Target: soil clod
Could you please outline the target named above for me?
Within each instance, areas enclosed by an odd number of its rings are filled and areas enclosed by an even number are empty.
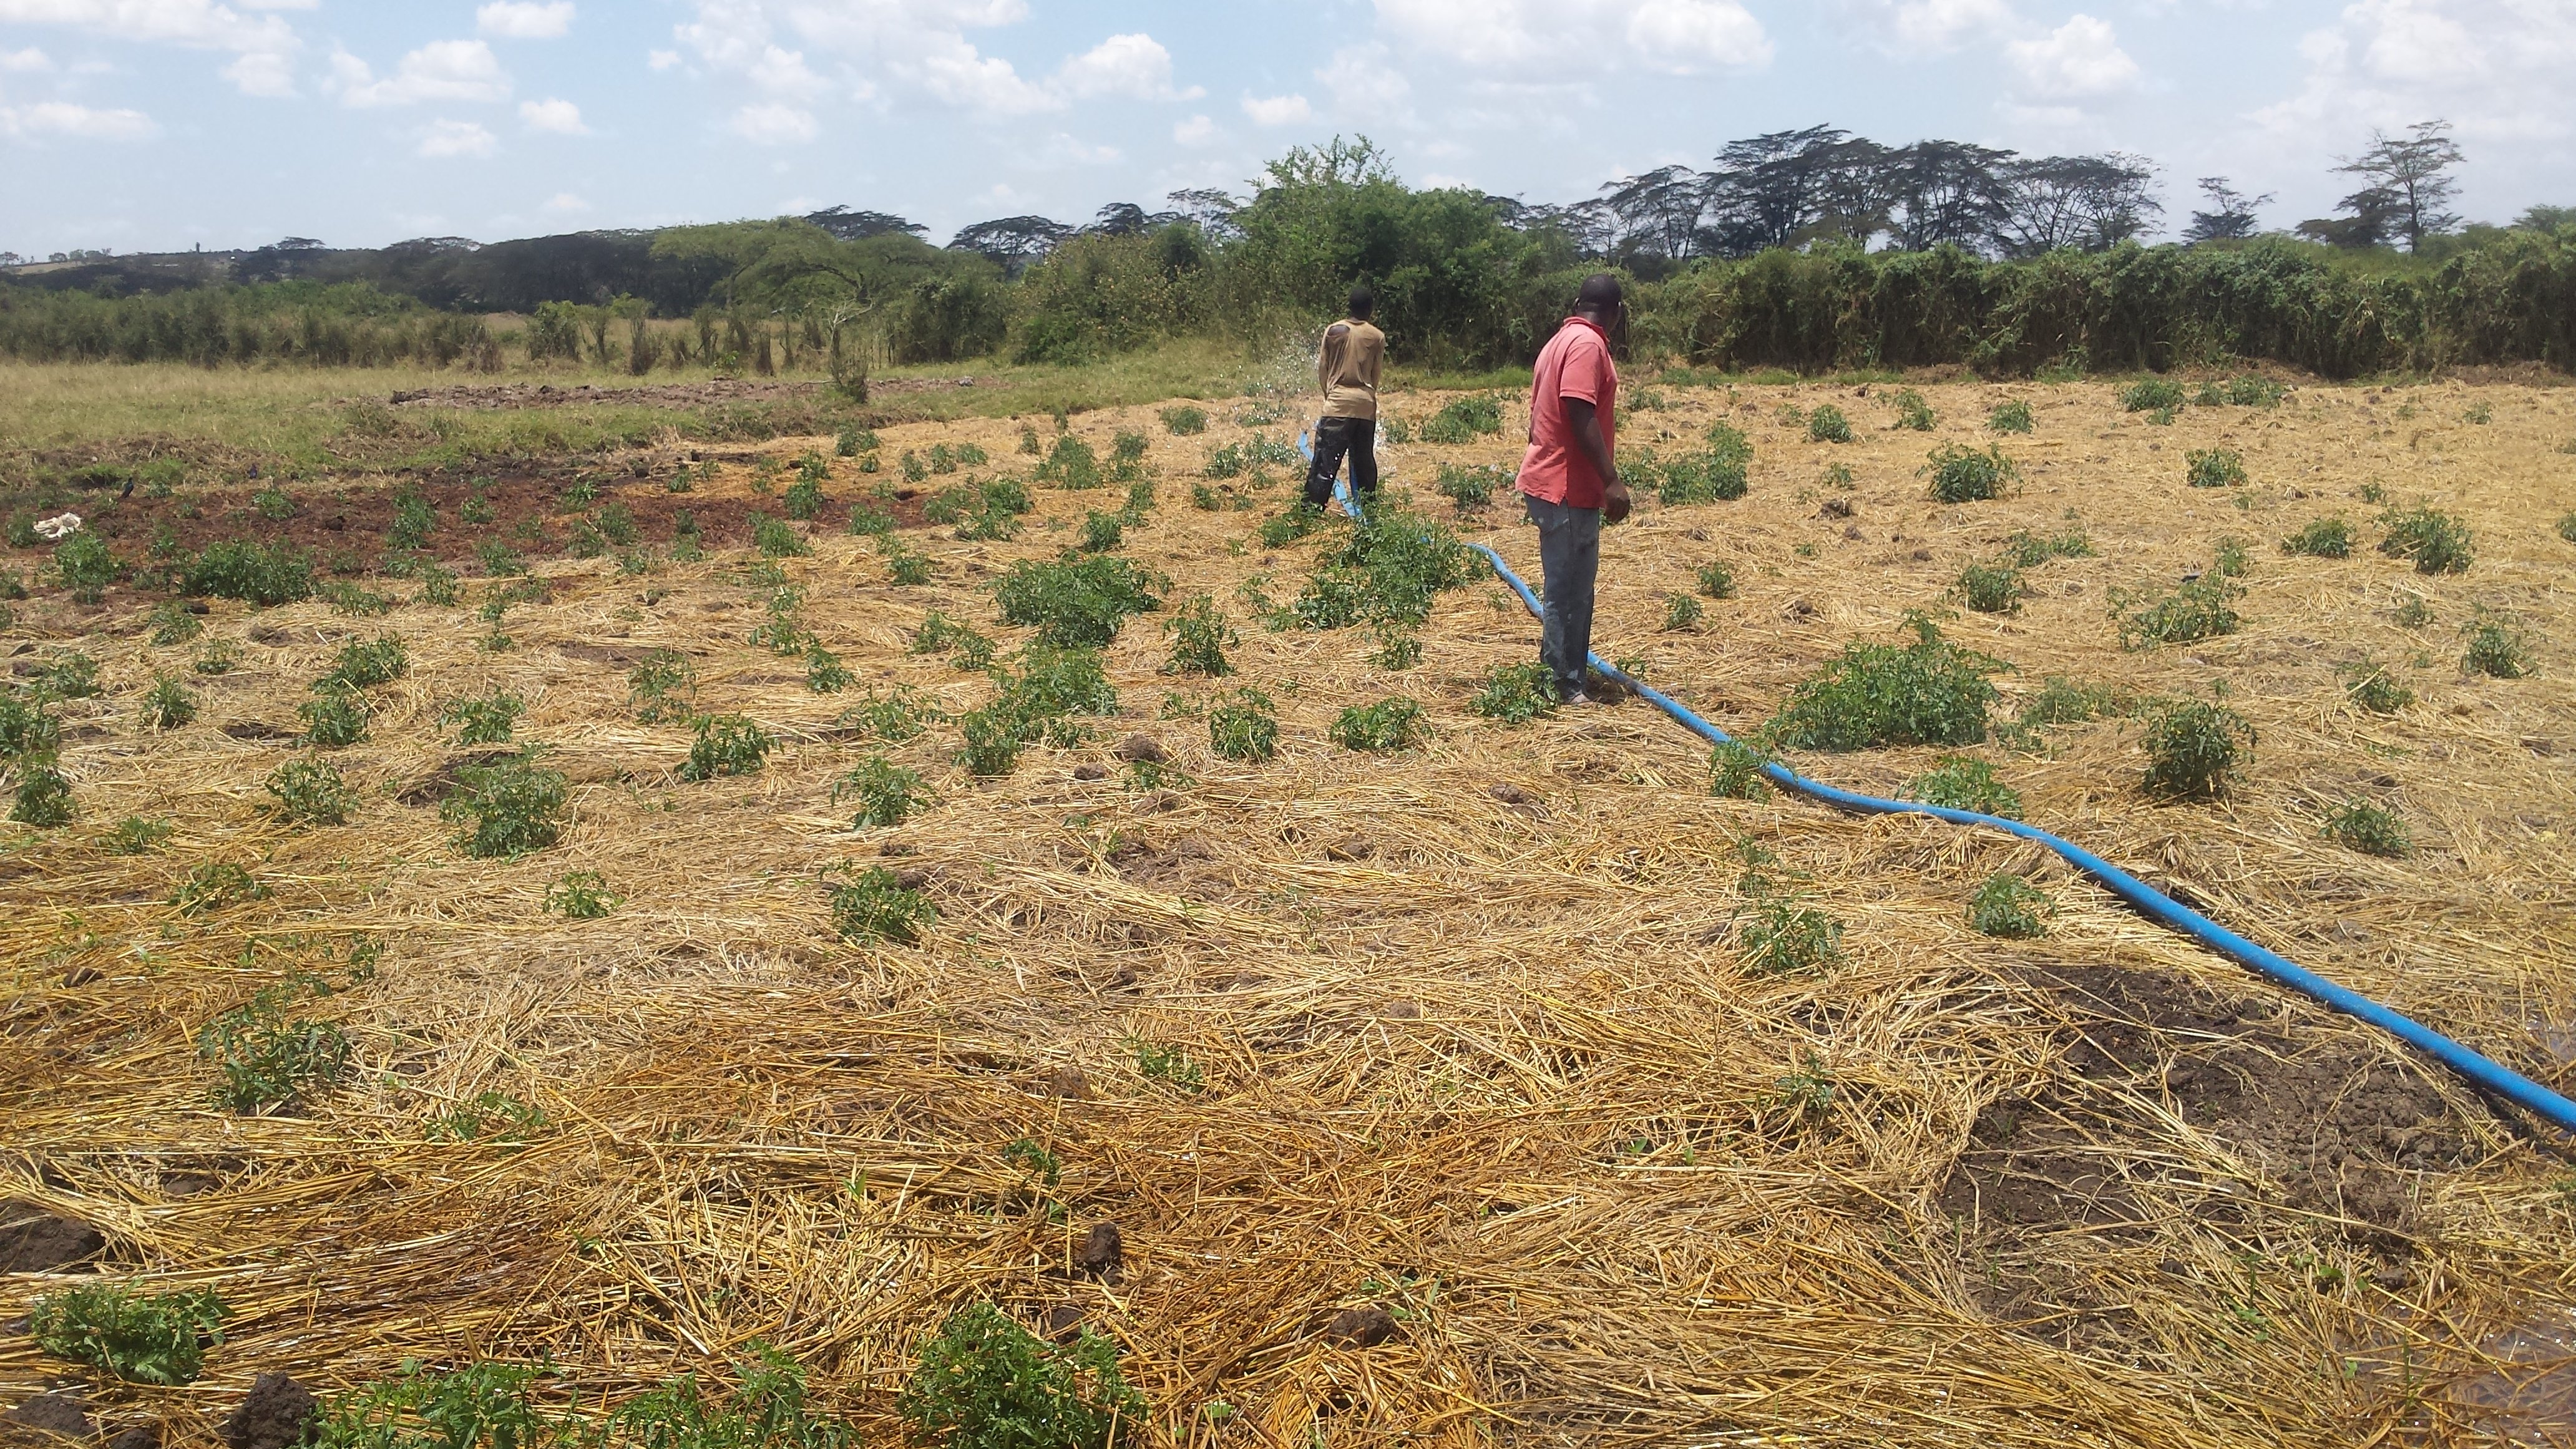
[[[1371,1348],[1384,1343],[1396,1335],[1398,1326],[1391,1314],[1381,1306],[1370,1305],[1342,1310],[1332,1318],[1326,1327],[1326,1336],[1331,1342],[1348,1347]]]
[[[304,1386],[284,1374],[260,1373],[246,1399],[224,1423],[221,1433],[229,1449],[285,1449],[301,1440],[308,1422],[319,1409],[318,1401]]]
[[[82,1263],[101,1253],[106,1245],[103,1233],[85,1223],[43,1211],[30,1204],[11,1202],[0,1205],[0,1272],[51,1272]]]
[[[1075,1253],[1076,1266],[1086,1274],[1097,1277],[1106,1277],[1116,1273],[1123,1264],[1123,1242],[1119,1229],[1112,1223],[1102,1223],[1091,1227]]]
[[[1130,763],[1166,764],[1171,756],[1161,743],[1149,736],[1137,734],[1130,736],[1117,747],[1115,753],[1120,760]]]
[[[55,1392],[38,1395],[23,1402],[0,1417],[0,1422],[50,1435],[74,1439],[90,1439],[96,1429],[88,1414],[86,1401],[74,1394]]]

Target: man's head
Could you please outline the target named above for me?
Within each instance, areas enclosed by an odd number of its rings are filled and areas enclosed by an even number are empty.
[[[1373,292],[1365,285],[1353,287],[1348,297],[1348,316],[1354,320],[1367,321],[1372,318],[1375,301]]]
[[[1580,287],[1574,310],[1578,313],[1605,322],[1616,317],[1623,305],[1624,295],[1620,280],[1610,273],[1596,273],[1584,280]]]

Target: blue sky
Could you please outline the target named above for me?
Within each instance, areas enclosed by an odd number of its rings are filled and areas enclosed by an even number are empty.
[[[290,234],[361,246],[426,235],[511,236],[776,214],[835,204],[901,212],[947,235],[971,220],[1032,211],[1081,221],[1104,203],[1242,182],[1287,145],[1365,131],[1417,182],[1461,183],[1534,201],[1579,199],[1610,178],[1670,163],[1702,164],[1727,138],[1827,122],[1894,144],[1934,135],[2038,153],[2125,150],[2157,161],[2178,226],[2204,174],[2275,194],[2270,225],[2325,213],[2350,184],[2329,169],[2379,128],[2446,116],[2469,151],[2463,210],[2501,221],[2534,202],[2576,203],[2576,0],[1814,0],[1245,0],[1199,4],[967,0],[0,0],[0,251],[254,246]]]

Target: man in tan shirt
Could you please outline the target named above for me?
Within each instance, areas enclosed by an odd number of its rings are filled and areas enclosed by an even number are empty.
[[[1373,501],[1380,484],[1374,450],[1378,393],[1386,346],[1384,334],[1369,322],[1374,310],[1374,295],[1364,286],[1355,288],[1348,298],[1349,316],[1326,329],[1319,352],[1319,383],[1324,396],[1322,416],[1314,432],[1312,462],[1305,492],[1306,505],[1319,510],[1329,504],[1334,481],[1347,455],[1353,493]]]

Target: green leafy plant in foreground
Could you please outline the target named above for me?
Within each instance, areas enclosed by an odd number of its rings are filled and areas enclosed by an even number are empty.
[[[2412,509],[2392,510],[2380,519],[2385,535],[2378,550],[2385,555],[2411,560],[2420,575],[2464,574],[2474,562],[2473,538],[2464,520],[2424,504]]]
[[[1234,672],[1225,652],[1241,642],[1212,595],[1200,594],[1187,601],[1164,626],[1164,634],[1177,637],[1165,672],[1221,677]]]
[[[551,1124],[542,1108],[499,1091],[485,1091],[428,1121],[423,1134],[431,1141],[466,1143],[480,1141],[498,1144],[523,1144]]]
[[[695,737],[689,757],[678,772],[680,780],[694,783],[759,772],[776,740],[752,721],[739,715],[719,716],[700,716],[695,722]]]
[[[1049,1345],[990,1304],[979,1304],[950,1317],[921,1350],[918,1366],[896,1402],[897,1412],[923,1440],[956,1449],[1112,1449],[1142,1431],[1150,1406],[1121,1376],[1116,1343],[1086,1330],[1073,1345]]]
[[[1849,443],[1854,435],[1849,420],[1838,406],[1829,403],[1820,405],[1805,419],[1808,439],[1815,442]]]
[[[1475,713],[1516,726],[1552,712],[1559,706],[1553,677],[1544,662],[1532,661],[1521,664],[1498,666],[1489,673],[1482,689],[1470,703]]]
[[[2007,563],[1973,563],[1963,570],[1955,587],[1958,598],[1971,611],[1990,614],[2008,614],[2018,612],[2022,601],[2029,591],[2020,570]]]
[[[496,691],[485,698],[459,700],[441,708],[440,723],[458,728],[458,744],[466,747],[504,744],[511,742],[516,722],[526,710],[525,700],[505,691]]]
[[[275,802],[271,808],[278,817],[293,825],[339,825],[345,823],[357,804],[340,770],[322,760],[302,759],[284,763],[268,775],[264,786]]]
[[[1822,910],[1787,898],[1760,901],[1736,927],[1744,968],[1759,975],[1813,974],[1840,962],[1843,924]]]
[[[261,989],[247,1004],[214,1018],[199,1034],[198,1048],[201,1058],[216,1065],[222,1077],[214,1093],[217,1102],[237,1112],[248,1112],[293,1098],[309,1088],[329,1088],[346,1068],[351,1046],[343,1030],[333,1023],[290,1015],[290,1009],[305,989],[305,982],[291,981]]]
[[[1935,414],[1921,394],[1913,389],[1902,389],[1892,396],[1891,401],[1898,414],[1896,429],[1926,432],[1934,431],[1937,420]]]
[[[1279,731],[1274,704],[1266,694],[1256,689],[1245,687],[1211,708],[1207,718],[1212,748],[1220,757],[1245,762],[1263,762],[1276,755]]]
[[[1921,744],[1960,746],[1980,743],[1986,735],[1988,709],[1999,696],[1988,677],[2006,668],[1998,661],[1947,642],[1931,620],[1918,614],[1911,619],[1917,638],[1906,646],[1848,643],[1841,658],[1817,675],[1795,686],[1762,735],[1771,747],[1841,752],[1892,745]]]
[[[2361,853],[2387,858],[2402,858],[2411,853],[2411,838],[2402,818],[2392,811],[2359,799],[2350,799],[2326,816],[2320,832],[2322,836]]]
[[[1005,624],[1035,628],[1042,641],[1060,647],[1098,648],[1113,642],[1126,616],[1154,611],[1171,585],[1164,578],[1116,556],[1099,555],[1051,562],[1022,561],[992,587]]]
[[[2413,703],[2415,696],[2390,669],[2366,657],[2338,670],[2344,681],[2348,700],[2368,711],[2381,714],[2393,713]]]
[[[604,919],[623,903],[623,899],[610,890],[604,877],[600,873],[591,871],[572,871],[559,876],[548,888],[541,907],[546,911],[573,920],[591,920]]]
[[[1408,698],[1397,695],[1366,706],[1355,706],[1341,710],[1329,732],[1335,742],[1352,751],[1382,753],[1397,752],[1419,745],[1429,734],[1418,703]]]
[[[835,931],[846,941],[862,944],[882,940],[914,945],[936,922],[937,912],[920,893],[904,886],[892,871],[880,866],[848,873],[843,882],[831,891],[830,906]]]
[[[2241,453],[2231,449],[2191,450],[2187,455],[2187,481],[2189,486],[2198,489],[2213,489],[2244,486],[2248,480]]]
[[[2468,626],[2465,632],[2467,640],[2461,668],[2468,673],[2509,680],[2523,678],[2534,670],[2534,662],[2525,637],[2496,618],[2481,617]]]
[[[900,825],[926,805],[931,797],[918,772],[895,765],[881,756],[871,756],[834,784],[830,798],[837,803],[847,796],[856,797],[860,807],[851,827],[857,831]]]
[[[457,845],[475,858],[509,858],[553,846],[569,822],[569,782],[564,773],[541,766],[531,751],[485,766],[469,766],[458,771],[459,790],[441,804],[441,819],[466,826]]]
[[[645,655],[629,673],[630,699],[637,721],[646,724],[676,722],[694,717],[695,670],[687,656],[675,650],[657,649]]]
[[[2001,498],[2009,485],[2019,478],[2018,466],[1994,445],[1981,452],[1953,443],[1934,452],[1920,474],[1929,479],[1931,496],[1937,501],[1950,504]]]
[[[2234,634],[2243,622],[2233,606],[2244,590],[2227,575],[2216,571],[2183,584],[2169,594],[2140,596],[2114,589],[2110,601],[2122,647],[2128,651],[2204,640]]]
[[[325,690],[314,699],[299,705],[297,712],[305,727],[303,742],[313,747],[324,749],[343,748],[367,739],[370,708],[365,698],[350,690],[336,687]]]
[[[1765,770],[1776,761],[1760,750],[1740,742],[1729,741],[1713,746],[1710,761],[1711,795],[1717,798],[1757,801],[1769,798],[1773,791]]]
[[[2202,701],[2166,701],[2153,708],[2142,743],[2150,760],[2143,783],[2150,794],[2164,799],[2192,801],[2212,799],[2225,791],[2250,766],[2257,737],[2253,727],[2234,711]]]
[[[2351,527],[2345,519],[2338,515],[2313,520],[2284,540],[2281,546],[2283,552],[2290,555],[2337,559],[2349,557],[2354,542]]]
[[[1985,880],[1970,897],[1966,913],[1971,928],[1981,935],[2005,939],[2033,939],[2045,934],[2047,917],[2054,909],[2046,893],[2019,875],[1999,871]]]
[[[76,809],[70,784],[51,755],[22,757],[15,761],[16,787],[9,820],[38,829],[54,829],[68,824],[75,818]]]
[[[1915,779],[1908,787],[1908,797],[1926,804],[2014,820],[2022,819],[2022,802],[2018,792],[1998,780],[1991,763],[1967,757],[1949,756],[1941,758],[1934,769]]]
[[[46,1354],[92,1367],[126,1381],[173,1387],[194,1383],[202,1374],[205,1343],[222,1343],[222,1327],[231,1310],[212,1288],[160,1294],[138,1293],[112,1284],[85,1285],[37,1298],[28,1316],[28,1333]]]
[[[138,816],[129,816],[119,821],[102,841],[103,847],[113,854],[123,856],[138,856],[157,852],[169,839],[176,829],[170,821],[148,819]]]
[[[194,697],[179,680],[158,676],[154,684],[144,697],[142,712],[145,723],[152,728],[166,730],[181,727],[194,720],[199,709]]]
[[[2034,419],[2032,410],[2027,400],[2013,399],[1998,405],[1989,413],[1988,426],[1990,431],[2000,434],[2031,434],[2034,430]]]

